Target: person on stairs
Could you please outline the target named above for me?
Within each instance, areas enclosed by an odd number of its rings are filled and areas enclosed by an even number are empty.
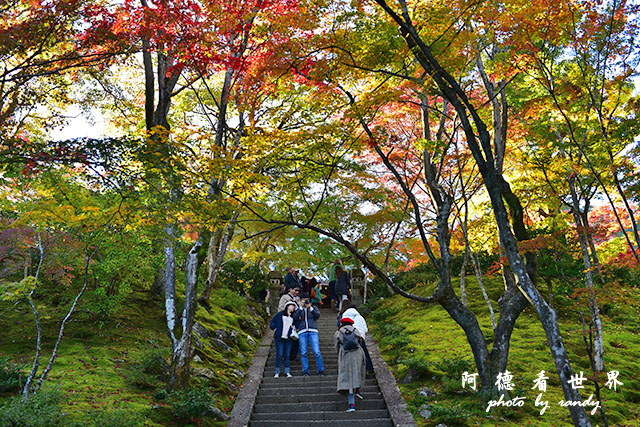
[[[349,275],[340,265],[336,265],[335,269],[336,283],[335,288],[335,292],[339,307],[337,308],[339,313],[342,309],[342,302],[348,298],[350,292],[351,286],[350,282]]]
[[[342,309],[338,317],[338,324],[342,318],[351,318],[354,322],[354,326],[357,330],[362,338],[360,344],[365,356],[365,364],[367,372],[373,372],[373,366],[366,344],[365,336],[368,331],[366,320],[357,310],[355,305],[348,299],[344,301],[343,300]]]
[[[303,303],[302,307],[297,310],[293,315],[294,323],[299,335],[299,349],[303,376],[309,376],[308,347],[310,345],[315,358],[318,375],[324,376],[324,366],[320,349],[317,325],[317,320],[320,316],[320,312],[318,308],[312,305],[307,298]]]
[[[282,311],[287,303],[292,302],[296,303],[296,309],[298,309],[302,304],[299,296],[301,289],[299,286],[294,286],[287,291],[279,300],[278,311]],[[297,360],[297,357],[299,349],[299,341],[294,341],[291,345],[290,360],[293,361]]]
[[[320,284],[318,283],[316,278],[315,277],[310,279],[309,283],[310,291],[310,301],[312,305],[314,305],[319,306],[322,302],[322,298]]]
[[[287,377],[293,377],[290,373],[290,359],[291,347],[294,340],[291,337],[293,325],[293,318],[292,316],[298,306],[293,302],[288,302],[282,311],[278,312],[271,320],[270,325],[270,330],[275,330],[274,337],[276,352],[276,364],[274,377],[278,379],[280,372],[281,360],[284,359],[284,372]]]
[[[329,269],[328,274],[329,286],[330,300],[331,308],[336,311],[337,305],[337,299],[335,291],[336,279],[335,268],[339,265],[341,265],[341,259],[336,259]]]
[[[355,412],[355,397],[363,398],[359,391],[365,382],[365,357],[360,343],[363,338],[358,330],[353,326],[355,321],[347,317],[340,319],[340,326],[334,336],[334,343],[338,356],[338,368],[337,391],[343,394],[347,393],[348,401],[348,407],[347,412]]]
[[[298,309],[301,303],[299,296],[300,292],[300,288],[296,286],[297,287],[290,288],[286,293],[282,295],[279,301],[278,307],[278,311],[283,311],[284,307],[288,302],[292,302],[296,303]]]

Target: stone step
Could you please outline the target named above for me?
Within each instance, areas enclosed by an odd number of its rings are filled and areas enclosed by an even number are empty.
[[[284,382],[280,385],[275,385],[260,389],[257,396],[282,396],[297,395],[301,394],[301,388],[287,386],[287,382]],[[332,393],[337,394],[336,388],[337,384],[326,386],[317,386],[313,387],[313,394],[327,394]],[[375,393],[380,391],[378,385],[367,385],[361,388],[361,393]]]
[[[303,393],[298,395],[258,395],[256,403],[259,404],[282,403],[293,403],[316,402],[345,402],[347,397],[337,393],[335,388],[332,393],[320,394],[316,394],[316,390],[312,390],[314,394]],[[381,399],[383,398],[381,393],[373,393],[361,392],[364,398],[362,401],[369,400]],[[360,402],[362,400],[356,399]]]
[[[251,421],[249,425],[252,427],[282,427],[284,423],[288,427],[305,427],[309,426],[316,427],[345,427],[346,424],[350,427],[393,427],[393,424],[390,418],[370,419],[357,419],[359,412],[357,411],[346,414],[353,415],[354,419],[334,420],[316,420],[292,421],[291,419],[277,420]]]
[[[376,409],[372,410],[358,409],[356,410],[357,417],[354,417],[354,414],[345,412],[346,408],[345,406],[345,410],[320,412],[296,412],[293,417],[288,417],[288,414],[276,413],[257,413],[253,414],[253,419],[257,421],[278,421],[282,423],[286,423],[290,421],[299,420],[315,421],[326,420],[354,420],[354,418],[358,418],[359,420],[372,419],[381,419],[390,417],[386,409]]]
[[[320,349],[320,352],[323,357],[323,360],[328,359],[336,361],[338,360],[338,356],[336,352],[334,351],[327,352]],[[276,357],[276,353],[275,350],[270,353],[269,354],[269,359],[274,359],[274,361]],[[309,357],[313,358],[313,353],[310,348],[307,353]],[[299,361],[300,356],[300,352],[298,352],[296,356]]]
[[[310,376],[302,376],[300,356],[299,352],[296,360],[289,363],[293,377],[288,378],[283,375],[284,367],[282,362],[280,368],[280,378],[272,378],[275,371],[275,344],[271,346],[257,394],[249,426],[254,427],[305,427],[309,426],[324,427],[393,427],[393,423],[377,382],[374,376],[369,373],[360,391],[365,399],[356,399],[356,411],[351,413],[346,412],[348,404],[346,395],[337,392],[338,355],[334,345],[333,339],[336,329],[336,312],[324,308],[318,322],[319,341],[325,372],[324,376],[316,376],[317,367],[310,345],[308,349],[308,357]]]
[[[263,386],[273,385],[282,387],[283,380],[286,380],[288,385],[294,385],[298,386],[305,385],[317,386],[324,385],[333,385],[337,384],[337,375],[332,375],[328,374],[324,376],[311,375],[313,376],[295,376],[291,378],[282,377],[278,378],[268,377],[264,377],[262,381]],[[374,378],[366,378],[364,386],[371,385],[378,385]]]
[[[332,369],[337,371],[338,367],[337,363],[327,362],[323,361],[323,366],[327,369]],[[300,361],[289,362],[290,367],[301,368],[302,365]],[[274,369],[276,365],[275,361],[271,362],[273,363],[268,363],[265,365],[265,369]],[[317,365],[314,360],[309,361],[309,366],[315,368]],[[281,361],[281,366],[284,366],[284,361]]]
[[[290,366],[290,372],[293,377],[303,377],[301,366]],[[337,376],[338,370],[334,368],[327,368],[326,366],[324,372],[325,376]],[[274,376],[275,372],[275,367],[270,367],[265,370],[263,376],[266,378]],[[310,365],[309,370],[309,376],[318,378],[317,374],[317,370],[314,365]],[[282,366],[280,372],[281,379],[284,375],[284,366]]]
[[[324,362],[326,359],[328,362],[337,363],[338,361],[338,357],[332,353],[326,353],[321,350],[321,354]],[[267,363],[275,362],[276,358],[276,354],[275,353],[271,354],[270,353]],[[308,359],[315,360],[313,353],[310,350],[307,354]],[[294,361],[300,362],[301,355],[298,352]]]
[[[329,354],[333,354],[337,356],[337,351],[333,345],[334,344],[326,344],[320,343],[320,348],[321,352],[325,351]],[[270,354],[275,354],[275,347],[271,347]],[[308,346],[308,349],[311,350],[311,346]]]
[[[293,413],[306,412],[329,411],[345,411],[348,405],[346,396],[342,402],[315,402],[293,403],[286,403],[256,404],[254,411],[256,413]],[[356,403],[356,409],[386,409],[386,405],[384,399],[373,399],[371,400],[358,400]],[[293,416],[288,419],[295,420],[300,418]]]
[[[330,359],[336,361],[338,360],[338,356],[336,352],[334,351],[323,351],[323,349],[320,349],[320,352],[323,357],[323,361],[326,357],[326,359]],[[269,354],[269,360],[273,359],[274,361],[276,357],[276,355],[275,350]],[[307,352],[309,358],[310,357],[313,358],[313,352],[309,348]],[[297,352],[296,357],[299,360],[301,352]]]
[[[323,357],[322,360],[322,364],[326,366],[332,366],[338,368],[338,360],[328,360]],[[300,366],[303,362],[299,359],[294,360],[289,360],[289,364]],[[276,357],[268,361],[265,366],[276,366]],[[307,358],[307,362],[312,363],[315,365],[316,361],[315,357],[312,356]],[[280,360],[281,363],[284,363],[284,360]]]

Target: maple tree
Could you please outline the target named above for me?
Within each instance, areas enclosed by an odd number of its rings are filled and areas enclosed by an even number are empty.
[[[100,246],[100,262],[90,268],[106,284],[95,293],[95,307],[107,313],[127,286],[154,275],[153,293],[164,294],[167,328],[173,351],[168,390],[188,388],[194,317],[198,304],[211,310],[210,296],[224,261],[236,256],[257,267],[283,267],[295,260],[320,275],[327,261],[336,256],[376,274],[390,290],[422,302],[440,304],[466,333],[485,391],[493,391],[495,374],[506,370],[511,334],[520,313],[531,302],[544,326],[567,401],[580,399],[566,384],[572,373],[553,309],[553,279],[576,285],[582,262],[595,334],[597,370],[603,370],[602,326],[598,320],[597,290],[617,264],[636,269],[640,238],[636,223],[637,183],[637,97],[634,93],[636,6],[618,1],[595,4],[586,1],[469,3],[385,1],[199,0],[126,1],[115,5],[59,0],[52,2],[10,2],[0,9],[3,71],[0,77],[0,181],[15,195],[15,183],[51,168],[82,176],[86,182],[47,188],[64,207],[63,192],[78,196],[83,186],[127,198],[132,214],[118,226],[123,240],[134,230],[145,238],[121,255],[109,238]],[[71,216],[62,233],[48,233],[44,224],[7,225],[0,236],[1,273],[17,284],[33,266],[26,255],[40,248],[35,237],[82,239],[78,224],[93,218],[87,226],[97,228],[95,204],[87,197],[86,206]],[[100,107],[121,138],[48,142],[45,131],[75,95],[68,93],[56,101],[54,112],[40,116],[40,106],[69,87],[78,87],[88,108]],[[465,278],[470,262],[492,317],[492,349],[474,313],[467,308]],[[422,264],[437,274],[437,284],[431,296],[415,294],[394,282],[394,272]],[[484,248],[496,253],[490,274],[501,273],[506,289],[495,310],[484,288],[478,253]],[[52,276],[51,265],[66,265],[54,257],[48,245],[41,272],[15,289],[20,293],[39,280],[78,280],[62,267]],[[590,425],[583,408],[571,407],[574,425]],[[128,271],[128,257],[146,259],[145,272]],[[185,273],[185,303],[180,314],[176,287]],[[547,302],[536,287],[538,276],[548,284]],[[56,212],[56,208],[44,203],[33,206],[33,212]],[[452,284],[460,266],[460,296]],[[74,270],[83,268],[76,248]],[[596,206],[603,196],[610,206]]]

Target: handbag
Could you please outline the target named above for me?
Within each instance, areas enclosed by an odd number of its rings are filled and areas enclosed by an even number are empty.
[[[291,332],[289,338],[297,341],[299,339],[299,335],[297,329],[292,324],[291,328]]]

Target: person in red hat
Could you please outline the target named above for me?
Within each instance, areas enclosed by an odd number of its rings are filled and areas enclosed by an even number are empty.
[[[360,343],[363,338],[358,331],[353,325],[354,321],[349,318],[345,317],[340,319],[340,325],[334,336],[334,343],[338,356],[338,368],[337,391],[343,394],[347,394],[349,407],[346,412],[351,412],[355,411],[355,397],[363,398],[358,391],[364,385],[365,377],[365,357]]]

